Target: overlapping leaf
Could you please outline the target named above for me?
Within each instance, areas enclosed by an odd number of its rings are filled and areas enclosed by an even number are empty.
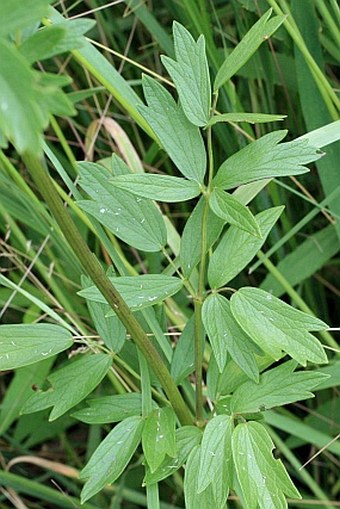
[[[80,357],[49,375],[48,380],[52,387],[44,391],[40,389],[30,397],[22,409],[22,413],[33,413],[53,406],[54,407],[49,416],[50,421],[57,419],[85,398],[89,393],[93,391],[102,380],[111,366],[112,360],[111,356],[104,354],[94,354]]]
[[[144,484],[147,485],[160,481],[170,476],[184,464],[193,448],[200,443],[202,436],[202,432],[197,427],[191,426],[184,426],[177,429],[175,434],[176,438],[176,456],[173,458],[167,456],[157,470],[152,473],[149,468],[146,468],[146,475],[144,479]]]
[[[177,104],[170,94],[165,88],[156,81],[144,75],[143,80],[143,88],[148,107],[144,106],[139,107],[139,111],[151,127],[159,139],[161,144],[180,172],[188,178],[203,183],[204,176],[206,169],[206,153],[202,137],[197,127],[190,123],[183,111],[181,106]]]
[[[159,175],[141,174],[135,175],[124,175],[116,177],[111,180],[112,185],[117,188],[127,191],[135,195],[154,200],[173,203],[191,199],[199,195],[201,191],[199,184],[197,182],[171,176]]]
[[[138,416],[142,414],[142,401],[141,394],[137,393],[129,393],[125,394],[119,394],[111,396],[105,396],[97,398],[88,399],[86,402],[86,407],[73,413],[72,416],[81,421],[90,424],[103,424],[121,421],[132,416]]]
[[[142,436],[142,442],[144,455],[151,472],[155,472],[162,463],[166,455],[172,457],[176,456],[175,423],[175,415],[172,409],[168,407],[164,407],[153,411],[145,420]]]
[[[271,452],[274,446],[265,428],[260,424],[256,422],[249,422],[244,424],[239,424],[234,431],[232,437],[232,450],[235,468],[244,499],[247,509],[285,509],[288,507],[285,495],[294,498],[301,498],[289,477],[281,461],[274,459]]]
[[[143,198],[136,197],[125,191],[116,188],[110,183],[111,173],[102,166],[91,163],[80,163],[81,185],[93,200],[79,201],[79,206],[93,216],[119,238],[133,247],[146,251],[159,251],[166,242],[166,231],[163,219],[160,213],[152,202]]]
[[[221,373],[226,365],[228,352],[236,364],[253,380],[258,381],[259,374],[257,365],[254,356],[254,346],[250,339],[236,321],[231,312],[229,301],[224,297],[218,294],[213,294],[204,301],[202,312],[202,319],[211,344],[218,367]]]
[[[297,310],[263,290],[249,287],[244,287],[237,291],[231,298],[231,312],[241,327],[261,348],[275,359],[279,359],[283,350],[301,364],[305,366],[308,361],[316,363],[327,363],[327,357],[320,342],[307,331],[318,331],[327,328],[326,324],[319,319]]]
[[[162,62],[169,73],[177,89],[182,107],[185,114],[191,123],[198,126],[202,126],[206,125],[209,119],[211,96],[211,90],[208,63],[206,57],[204,36],[202,34],[196,42],[186,28],[175,21],[173,27],[174,45],[175,49],[176,61],[164,56],[161,57]]]
[[[216,215],[225,221],[261,239],[261,232],[255,218],[247,207],[231,195],[218,188],[214,188],[209,200],[210,207]]]
[[[304,165],[317,160],[323,155],[318,149],[310,145],[308,141],[303,139],[299,139],[289,142],[278,144],[287,134],[287,130],[281,130],[270,133],[251,143],[227,159],[220,167],[213,181],[215,186],[225,189],[230,189],[253,181],[275,177],[280,177],[305,173],[309,171]]]
[[[121,475],[134,453],[140,441],[143,425],[142,418],[134,416],[126,419],[117,425],[100,444],[91,457],[89,461],[82,471],[80,475],[82,479],[86,479],[86,482],[82,490],[81,499],[83,503],[101,490],[106,484],[111,484]]]
[[[282,406],[294,402],[314,397],[310,390],[317,386],[323,381],[329,377],[325,374],[312,371],[300,371],[294,373],[297,363],[294,361],[289,361],[264,373],[260,377],[259,383],[248,381],[239,386],[234,393],[231,399],[230,407],[232,412],[237,413],[253,413],[266,410],[278,406]]]
[[[0,370],[4,370],[13,369],[35,363],[52,356],[69,348],[73,343],[73,339],[71,333],[67,330],[57,325],[40,323],[42,324],[31,324],[27,325],[23,324],[3,325],[0,326]]]
[[[179,278],[158,274],[147,274],[136,276],[129,276],[109,278],[112,283],[121,295],[129,307],[133,309],[141,309],[158,303],[178,292],[182,286],[182,282]],[[96,286],[91,286],[78,292],[79,295],[89,300],[107,304],[107,302]],[[112,314],[109,311],[108,315]]]
[[[186,223],[181,240],[180,252],[181,266],[186,277],[189,277],[192,271],[199,262],[200,261],[202,241],[202,221],[205,204],[205,198],[202,196]],[[218,238],[222,230],[225,221],[218,217],[209,209],[206,219],[207,230],[206,249],[209,250],[210,248]]]
[[[265,210],[256,215],[255,218],[260,230],[262,238],[257,238],[253,235],[234,226],[231,226],[224,235],[210,259],[208,270],[208,278],[210,286],[214,288],[222,287],[230,281],[243,270],[256,254],[262,246],[275,223],[282,212],[284,207],[276,207]]]

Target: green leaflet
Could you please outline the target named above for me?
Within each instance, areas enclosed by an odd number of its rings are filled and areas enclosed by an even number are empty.
[[[180,338],[176,345],[173,355],[171,365],[171,374],[176,384],[180,384],[187,376],[193,372],[195,368],[194,335],[194,321],[194,315],[192,315],[181,334]]]
[[[202,240],[201,237],[203,212],[205,205],[205,198],[201,197],[186,223],[181,239],[180,250],[180,255],[181,265],[185,276],[189,277],[192,271],[199,262],[200,261]],[[206,246],[208,251],[218,238],[222,230],[224,224],[223,220],[215,215],[209,207],[207,218],[207,239]]]
[[[68,362],[65,366],[55,371],[47,378],[52,388],[45,390],[39,390],[30,397],[22,409],[22,413],[33,413],[53,406],[54,407],[49,416],[49,420],[52,421],[58,418],[80,402],[91,392],[97,387],[104,377],[111,366],[112,360],[111,356],[104,354],[92,354],[94,355],[81,356],[72,362]]]
[[[255,383],[252,381],[247,381],[237,388],[231,399],[230,409],[234,413],[252,413],[269,409],[278,406],[282,406],[294,402],[310,398],[315,396],[309,391],[321,383],[325,379],[330,378],[325,374],[312,371],[302,371],[294,373],[297,363],[294,361],[289,361],[266,372],[261,375],[259,383]]]
[[[0,3],[0,37],[2,37],[15,33],[15,31],[24,29],[33,24],[40,21],[43,17],[47,15],[51,0],[25,0],[25,3],[21,0],[2,0]]]
[[[237,476],[242,492],[247,509],[286,509],[288,506],[284,495],[294,498],[301,498],[298,492],[291,481],[281,461],[274,459],[271,451],[275,447],[266,429],[260,424],[256,422],[247,422],[249,423],[239,424],[235,429],[232,436],[232,452]]]
[[[143,75],[143,88],[148,107],[142,105],[138,109],[142,115],[152,128],[159,139],[161,144],[180,172],[188,178],[203,184],[206,167],[206,153],[202,137],[197,127],[190,123],[184,114],[180,105],[178,105],[167,90],[155,80]]]
[[[10,46],[7,42],[0,40],[0,94],[1,98],[0,119],[0,129],[6,138],[8,138],[15,146],[19,153],[30,151],[34,153],[41,151],[41,134],[48,124],[48,117],[42,112],[40,107],[41,99],[36,88],[36,82],[34,73],[25,60],[14,47]],[[8,9],[14,13],[12,6]]]
[[[116,177],[111,180],[111,185],[115,187],[131,193],[135,195],[154,200],[167,202],[171,203],[185,201],[193,198],[199,195],[201,191],[200,185],[197,182],[171,176],[145,174],[135,175],[124,175]]]
[[[28,324],[0,325],[0,370],[7,370],[29,365],[40,361],[46,358],[51,357],[73,345],[73,339],[71,333],[67,330],[57,325],[45,324]]]
[[[24,41],[19,48],[20,53],[24,56],[29,63],[32,63],[52,57],[82,46],[85,41],[81,36],[95,25],[95,21],[88,19],[78,19],[63,22],[43,28],[36,32]]]
[[[121,295],[129,307],[139,310],[148,306],[152,306],[160,302],[178,292],[182,286],[182,282],[179,278],[158,274],[144,274],[146,275],[117,277],[109,278],[112,283]],[[77,293],[79,295],[89,300],[107,304],[105,299],[96,286],[91,286]],[[109,311],[107,316],[111,316],[111,311]]]
[[[209,200],[210,207],[216,215],[225,221],[257,237],[261,238],[261,233],[256,220],[248,208],[241,203],[238,199],[218,188],[214,188]]]
[[[273,9],[269,9],[251,28],[234,49],[227,57],[220,68],[216,76],[214,84],[214,91],[216,91],[238,71],[251,57],[262,43],[272,35],[283,22],[287,16],[276,16],[270,20],[269,19]]]
[[[79,163],[81,177],[80,184],[93,200],[76,202],[81,208],[92,215],[116,236],[128,244],[138,249],[154,252],[159,251],[166,242],[166,230],[161,214],[154,204],[148,200],[139,197],[135,197],[129,193],[113,187],[110,181],[111,173],[100,165],[92,163]],[[127,166],[121,161],[122,166]]]
[[[144,480],[144,485],[149,485],[167,478],[180,468],[185,462],[193,448],[200,443],[202,436],[202,432],[197,427],[191,426],[184,426],[177,429],[175,434],[176,440],[176,455],[174,459],[167,456],[157,470],[153,474],[147,466],[146,473]]]
[[[285,207],[274,207],[261,212],[255,216],[255,218],[260,230],[262,239],[260,239],[232,225],[224,235],[210,259],[208,270],[208,277],[209,283],[212,288],[222,287],[240,273],[256,254],[265,242],[269,233]]]
[[[201,35],[196,42],[186,28],[175,21],[173,24],[173,32],[176,61],[164,56],[161,57],[162,62],[172,79],[176,87],[184,113],[190,122],[197,126],[202,126],[206,125],[209,119],[211,99],[211,89],[208,62],[206,56],[204,35]]]
[[[327,328],[326,324],[314,317],[295,309],[272,295],[260,289],[248,287],[244,287],[237,291],[231,298],[231,310],[236,320],[244,331],[266,352],[276,360],[280,358],[282,349],[298,362],[305,366],[308,361],[315,363],[327,363],[327,357],[320,342],[307,331],[318,331]]]
[[[200,447],[196,446],[191,452],[186,463],[184,482],[184,487],[185,505],[186,509],[205,509],[208,507],[213,507],[218,509],[215,502],[212,486],[210,485],[207,489],[200,493],[198,493],[198,484],[197,484],[200,461]]]
[[[279,121],[283,120],[286,116],[286,115],[263,114],[259,113],[251,113],[241,112],[239,113],[227,113],[223,114],[215,115],[210,119],[207,125],[209,127],[221,122],[245,122],[253,124],[270,122]]]
[[[218,294],[213,294],[204,301],[202,309],[202,318],[220,373],[222,373],[227,361],[228,352],[236,364],[246,373],[248,377],[255,381],[259,380],[259,374],[254,355],[254,345],[250,339],[236,321],[231,313],[229,301],[224,297]]]
[[[220,499],[220,504],[224,508],[232,479],[231,437],[233,426],[233,421],[231,417],[226,415],[220,415],[212,418],[208,423],[204,431],[200,451],[199,469],[197,479],[197,493],[202,493],[207,487],[211,485],[215,493],[221,492]]]
[[[108,484],[112,484],[120,475],[124,470],[134,453],[140,441],[143,425],[142,418],[134,416],[126,419],[117,425],[100,444],[95,451],[87,464],[83,469],[80,474],[81,479],[86,479],[86,482],[82,490],[81,497],[82,504],[97,493]]]
[[[122,421],[122,420],[135,415],[139,416],[142,412],[142,403],[141,394],[137,393],[128,393],[109,396],[105,396],[86,400],[86,407],[73,413],[72,416],[81,421],[90,424],[103,424]]]
[[[251,143],[227,159],[219,168],[213,182],[215,186],[225,189],[230,189],[256,180],[302,174],[309,171],[304,165],[317,160],[323,155],[318,149],[309,144],[308,140],[299,139],[284,143],[278,144],[287,134],[287,130],[280,130],[268,134]]]
[[[146,419],[143,429],[142,438],[142,443],[144,455],[151,472],[154,473],[162,463],[166,456],[175,457],[176,453],[175,428],[175,415],[173,411],[170,407],[164,407],[153,411]]]

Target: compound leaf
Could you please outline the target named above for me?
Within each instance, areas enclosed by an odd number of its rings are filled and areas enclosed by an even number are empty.
[[[232,397],[230,406],[232,413],[253,413],[266,410],[274,407],[283,405],[310,398],[315,396],[309,391],[329,377],[325,374],[312,371],[304,371],[294,372],[297,364],[295,361],[289,361],[266,372],[261,375],[259,383],[255,383],[252,381],[247,381],[237,388]]]
[[[320,150],[314,147],[305,139],[299,139],[284,143],[278,144],[287,134],[287,130],[281,130],[270,133],[251,143],[234,154],[222,163],[212,183],[216,186],[225,189],[230,189],[253,181],[275,177],[280,177],[305,173],[309,171],[304,165],[317,160],[323,155]]]
[[[258,288],[243,287],[231,296],[231,310],[236,320],[244,331],[266,352],[276,360],[280,358],[282,349],[298,362],[305,366],[308,361],[316,363],[327,363],[327,357],[320,342],[307,331],[319,331],[328,327],[325,323],[314,317],[295,309],[281,300]]]
[[[112,357],[102,353],[78,357],[75,361],[68,363],[63,367],[54,372],[47,378],[52,387],[45,391],[40,389],[30,397],[22,409],[22,413],[33,413],[53,406],[54,407],[49,417],[50,422],[57,419],[81,401],[97,387],[104,377],[112,364]]]

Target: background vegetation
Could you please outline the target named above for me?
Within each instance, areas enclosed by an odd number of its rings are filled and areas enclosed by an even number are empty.
[[[215,75],[225,56],[269,7],[290,15],[273,37],[264,44],[224,89],[220,100],[224,111],[283,114],[287,116],[281,123],[252,125],[233,122],[220,126],[215,137],[214,154],[217,166],[251,140],[275,129],[286,128],[293,139],[338,119],[337,74],[340,58],[339,6],[335,0],[196,0],[144,2],[137,0],[108,2],[93,0],[66,0],[55,3],[54,8],[65,17],[74,19],[93,18],[97,24],[82,27],[92,44],[36,63],[39,70],[68,76],[73,80],[64,87],[76,111],[50,117],[50,126],[45,134],[44,148],[57,191],[69,208],[84,238],[102,261],[111,266],[111,255],[127,274],[160,272],[168,265],[164,256],[156,253],[142,253],[108,235],[116,254],[103,240],[71,197],[78,199],[76,160],[99,161],[118,153],[135,168],[141,165],[152,172],[174,174],[174,167],[150,136],[138,115],[133,98],[129,99],[121,75],[141,98],[141,72],[158,77],[172,87],[160,60],[160,54],[174,55],[171,33],[173,19],[181,22],[196,37],[204,33],[211,72]],[[269,290],[303,310],[310,310],[334,328],[339,327],[339,269],[340,207],[339,143],[330,143],[340,137],[338,122],[324,132],[327,156],[316,163],[309,174],[278,181],[274,179],[253,201],[251,210],[255,213],[269,206],[286,205],[285,212],[269,237],[263,253],[232,283],[236,287],[250,285]],[[27,175],[25,166],[13,147],[0,150],[1,277],[0,298],[2,323],[30,323],[47,319],[66,321],[84,339],[97,335],[84,300],[75,293],[80,290],[82,270],[53,220],[47,213],[34,184]],[[1,457],[0,481],[3,485],[0,507],[79,507],[80,482],[77,473],[91,456],[109,426],[85,425],[68,415],[47,423],[47,411],[20,416],[24,402],[50,369],[52,362],[46,362],[45,369],[37,374],[31,367],[1,373],[0,441]],[[331,364],[321,370],[332,375],[318,388],[316,398],[268,414],[265,421],[272,426],[272,436],[290,474],[304,496],[304,501],[291,502],[292,507],[339,507],[339,432],[340,410],[337,386],[340,378],[339,350],[335,339],[339,332],[334,330],[320,338],[330,353]],[[145,493],[140,486],[143,475],[141,458],[136,455],[134,463],[115,485],[86,503],[83,507],[133,508],[146,506]],[[114,372],[100,387],[100,395],[139,388],[138,366],[134,369],[122,358],[114,364]],[[190,305],[183,296],[167,304],[168,335],[176,343]],[[161,484],[162,508],[183,507],[182,478],[180,474]],[[162,209],[180,234],[191,207],[190,203],[175,205],[163,204]],[[231,496],[230,507],[240,507],[238,500]],[[119,75],[106,65],[106,61],[113,65]],[[178,240],[174,232],[173,245]]]

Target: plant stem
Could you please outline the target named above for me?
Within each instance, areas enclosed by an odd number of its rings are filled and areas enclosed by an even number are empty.
[[[196,418],[198,426],[203,426],[203,389],[202,385],[203,379],[202,373],[203,371],[203,364],[205,333],[202,321],[202,308],[205,295],[205,282],[206,262],[207,240],[207,221],[209,210],[209,199],[213,174],[213,163],[212,136],[211,126],[207,130],[209,171],[207,188],[204,197],[205,201],[202,218],[201,241],[201,255],[199,273],[198,291],[195,300],[195,377],[196,399]],[[216,101],[215,99],[212,109],[214,111]]]
[[[39,190],[49,207],[65,237],[87,273],[108,302],[110,306],[124,325],[147,360],[150,366],[159,380],[173,407],[179,419],[182,424],[192,424],[192,419],[188,408],[185,403],[168,370],[158,352],[147,336],[145,332],[119,293],[107,277],[99,261],[89,248],[79,232],[67,210],[55,190],[52,180],[39,159],[31,154],[25,154],[24,160]]]

